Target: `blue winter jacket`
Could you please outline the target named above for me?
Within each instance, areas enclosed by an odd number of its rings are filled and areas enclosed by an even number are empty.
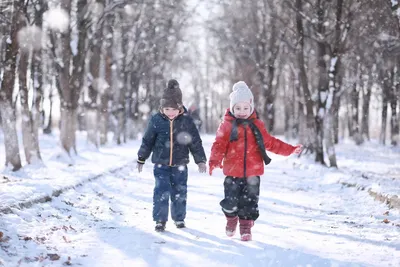
[[[173,120],[171,120],[163,114],[159,112],[152,116],[150,120],[144,136],[143,137],[141,146],[138,152],[138,162],[144,162],[150,155],[152,152],[152,163],[173,166],[187,164],[189,161],[189,151],[190,151],[196,164],[203,162],[206,163],[206,157],[199,133],[192,119],[185,109],[183,113],[179,115]]]

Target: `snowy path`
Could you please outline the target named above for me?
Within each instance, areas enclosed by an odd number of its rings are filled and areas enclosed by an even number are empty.
[[[75,190],[69,191],[49,203],[37,205],[32,208],[1,216],[0,227],[7,230],[3,234],[11,239],[0,243],[0,258],[4,266],[64,266],[70,264],[74,266],[131,266],[135,267],[172,266],[341,266],[400,266],[400,217],[398,212],[391,210],[388,216],[383,214],[387,211],[386,205],[373,201],[366,192],[340,186],[333,181],[321,181],[322,169],[310,168],[300,170],[284,159],[278,158],[268,168],[262,179],[260,203],[260,217],[253,229],[253,241],[245,243],[240,241],[238,236],[232,239],[223,236],[225,221],[218,204],[222,196],[222,173],[218,170],[213,177],[196,173],[196,165],[190,165],[187,229],[176,229],[170,221],[166,233],[155,233],[151,215],[153,182],[151,165],[147,164],[143,173],[138,175],[133,167],[124,169],[115,176],[108,176]],[[383,223],[384,218],[390,223]]]

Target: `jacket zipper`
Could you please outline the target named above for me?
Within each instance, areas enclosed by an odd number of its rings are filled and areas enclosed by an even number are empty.
[[[170,157],[169,166],[172,166],[173,156],[173,120],[170,120]]]
[[[244,126],[244,143],[245,141],[244,146],[244,178],[246,178],[246,166],[247,150],[247,128],[245,124]]]

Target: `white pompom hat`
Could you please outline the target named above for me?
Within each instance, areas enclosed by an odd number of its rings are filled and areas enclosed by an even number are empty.
[[[249,103],[251,108],[250,113],[251,114],[253,113],[254,109],[254,97],[251,91],[247,85],[244,81],[239,81],[233,85],[232,90],[233,91],[230,95],[230,110],[233,114],[233,109],[236,104],[240,102],[242,102]]]

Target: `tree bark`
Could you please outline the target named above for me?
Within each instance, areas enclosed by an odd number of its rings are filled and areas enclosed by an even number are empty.
[[[326,114],[326,104],[328,96],[328,69],[326,64],[325,57],[329,51],[324,42],[317,42],[318,60],[318,94],[317,113],[315,118],[316,134],[316,142],[315,146],[316,158],[316,162],[319,162],[325,166],[323,146],[324,132],[324,118]],[[324,14],[324,10],[322,5],[321,0],[318,0],[316,5],[318,22],[317,25],[317,33],[321,36],[325,36],[325,29],[324,25],[325,21]],[[330,127],[333,127],[333,117],[330,120]]]
[[[39,129],[43,124],[42,114],[43,108],[42,104],[43,102],[43,73],[42,62],[44,51],[40,46],[40,49],[34,50],[32,53],[31,76],[33,85],[33,97],[32,110],[33,126],[33,130],[35,137],[38,142],[39,139]],[[40,30],[43,26],[43,16],[44,12],[48,9],[47,4],[44,3],[44,0],[39,0],[36,2],[35,13],[35,24]],[[42,43],[42,37],[38,40]],[[40,152],[38,145],[38,151]],[[39,142],[36,143],[39,145]]]
[[[100,40],[95,40],[90,55],[90,68],[91,80],[88,86],[88,98],[85,104],[86,129],[87,133],[87,139],[88,143],[93,144],[97,149],[99,145],[98,134],[98,120],[99,116],[98,111],[98,96],[100,91],[104,89],[100,88],[100,87],[104,86],[100,78],[100,73],[99,69],[100,63]]]
[[[35,162],[41,161],[37,136],[34,131],[34,122],[33,115],[30,110],[28,100],[28,78],[27,74],[29,62],[29,47],[21,47],[20,51],[19,66],[18,70],[20,93],[21,113],[22,117],[22,121],[21,125],[22,131],[23,142],[26,160],[28,164],[37,163]]]
[[[58,65],[60,84],[61,88],[59,89],[61,102],[60,109],[61,119],[60,136],[62,146],[70,156],[73,149],[76,154],[76,134],[77,112],[78,102],[83,82],[84,65],[85,59],[84,52],[87,32],[86,27],[87,20],[86,16],[85,7],[87,4],[87,0],[78,0],[77,6],[78,14],[77,22],[78,32],[77,52],[73,56],[71,45],[71,28],[61,34],[62,58],[62,66]],[[61,7],[65,9],[68,14],[71,14],[71,0],[63,0]],[[72,75],[70,72],[71,60],[72,58]]]
[[[305,102],[306,109],[306,133],[305,135],[307,139],[305,144],[306,152],[314,153],[316,142],[315,119],[313,108],[313,102],[309,88],[307,74],[305,66],[304,53],[304,32],[302,19],[301,15],[302,11],[302,0],[296,0],[296,6],[297,10],[296,15],[296,25],[297,31],[298,47],[296,50],[296,54],[298,63],[299,71],[299,76]]]
[[[76,154],[76,134],[75,136],[77,121],[77,110],[72,108],[64,107],[62,109],[61,107],[60,122],[60,137],[62,146],[67,153],[70,154],[71,150],[73,149]],[[73,134],[70,133],[75,133]]]
[[[387,117],[388,105],[390,92],[393,85],[393,76],[394,72],[393,69],[389,69],[391,70],[384,70],[382,71],[383,75],[380,77],[383,77],[382,92],[382,105],[381,120],[382,124],[381,125],[381,129],[379,138],[379,142],[383,145],[385,145],[386,141],[386,135]]]
[[[2,117],[5,149],[6,155],[6,159],[5,166],[11,165],[13,171],[19,170],[22,166],[19,150],[18,139],[16,128],[15,106],[13,104],[13,95],[15,80],[16,63],[18,52],[18,48],[17,35],[20,28],[20,23],[19,19],[20,13],[18,3],[18,1],[12,1],[12,9],[14,12],[11,17],[10,34],[10,38],[11,42],[7,42],[5,56],[4,65],[9,67],[4,68],[3,79],[1,82],[0,91],[0,116]]]
[[[390,99],[391,117],[390,121],[391,131],[391,145],[396,146],[398,145],[399,139],[399,123],[397,113],[397,105],[396,86],[391,86]]]
[[[368,76],[367,80],[362,88],[363,100],[362,108],[361,127],[361,133],[364,140],[364,138],[369,141],[370,140],[369,129],[369,117],[370,111],[369,113],[370,105],[371,94],[372,80],[372,72],[369,68],[368,75]]]
[[[48,95],[49,101],[49,112],[47,124],[43,130],[43,133],[47,134],[51,134],[52,130],[52,125],[53,121],[52,120],[53,102],[53,87],[54,85],[52,83],[50,90],[49,97]],[[55,81],[57,83],[59,83],[59,79],[56,78]],[[58,88],[60,87],[58,86],[57,86]]]

